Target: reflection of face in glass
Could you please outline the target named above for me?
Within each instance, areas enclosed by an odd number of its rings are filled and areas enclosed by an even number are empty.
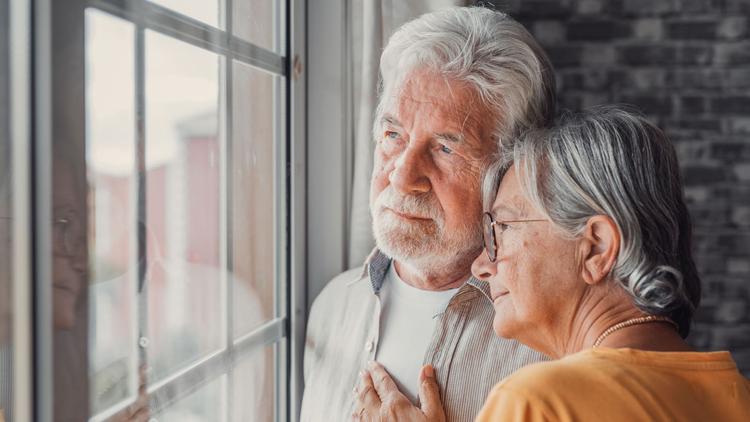
[[[53,228],[52,232],[53,252],[53,296],[54,326],[58,329],[71,329],[75,323],[76,303],[85,278],[87,268],[85,234],[86,227],[83,221],[84,216],[82,209],[86,202],[81,189],[77,189],[75,176],[70,168],[59,160],[54,167],[53,192]]]

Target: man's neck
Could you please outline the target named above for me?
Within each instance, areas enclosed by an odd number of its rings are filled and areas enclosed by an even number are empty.
[[[459,265],[455,271],[446,271],[436,272],[429,269],[423,269],[414,267],[402,262],[394,260],[393,264],[399,277],[406,283],[416,288],[424,290],[437,291],[447,290],[461,287],[470,276],[470,267]]]

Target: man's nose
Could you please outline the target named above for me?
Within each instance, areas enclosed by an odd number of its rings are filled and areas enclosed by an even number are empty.
[[[424,193],[429,191],[431,187],[430,181],[425,174],[424,169],[427,152],[420,148],[408,146],[395,161],[393,170],[389,173],[389,182],[399,193],[403,195]]]
[[[488,257],[485,249],[482,249],[479,254],[475,259],[473,263],[471,268],[473,276],[478,279],[484,281],[490,281],[488,280],[497,274],[495,263],[491,262]]]

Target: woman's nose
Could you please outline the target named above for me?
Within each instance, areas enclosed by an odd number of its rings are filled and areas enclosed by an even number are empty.
[[[471,270],[474,277],[478,279],[483,281],[487,281],[496,274],[496,267],[495,263],[491,262],[488,257],[485,249],[482,249],[479,254],[475,259],[472,264]]]

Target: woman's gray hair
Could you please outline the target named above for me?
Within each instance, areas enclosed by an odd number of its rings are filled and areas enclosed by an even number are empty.
[[[582,114],[567,116],[553,129],[529,131],[513,142],[505,145],[501,160],[491,165],[484,180],[483,197],[486,210],[494,201],[502,176],[512,165],[522,187],[530,202],[566,234],[575,239],[582,233],[590,216],[608,215],[618,227],[621,237],[620,252],[610,275],[633,297],[636,306],[647,314],[668,316],[678,324],[680,333],[685,338],[689,332],[692,316],[700,300],[700,281],[691,253],[691,227],[689,214],[684,201],[679,166],[674,148],[663,132],[640,115],[623,107],[609,106],[596,108]]]
[[[381,118],[390,95],[398,90],[406,77],[414,70],[424,68],[435,71],[447,78],[467,83],[473,87],[485,107],[493,115],[488,117],[500,123],[494,135],[497,139],[514,136],[527,128],[544,127],[552,122],[556,105],[554,73],[549,59],[533,37],[523,26],[502,12],[482,7],[453,7],[426,14],[401,26],[390,38],[381,56],[380,67],[381,77],[380,98],[373,127],[375,140],[380,136]]]

